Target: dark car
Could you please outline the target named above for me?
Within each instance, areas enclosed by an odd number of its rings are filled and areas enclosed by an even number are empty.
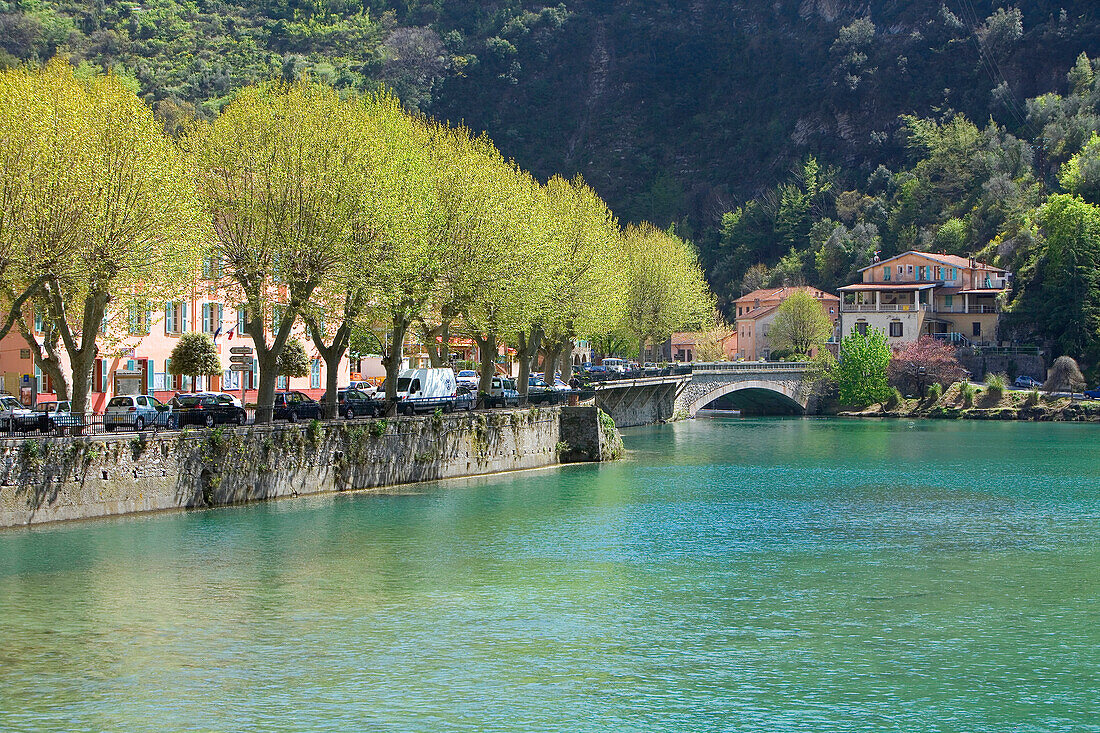
[[[173,424],[178,427],[190,425],[203,425],[207,427],[213,427],[218,424],[230,424],[245,425],[247,421],[247,412],[242,408],[237,406],[229,395],[210,393],[177,394],[169,403],[173,409]]]
[[[1083,394],[1086,399],[1100,399],[1100,387],[1089,390],[1085,390]]]
[[[1031,389],[1039,388],[1042,386],[1042,382],[1026,375],[1021,375],[1015,379],[1014,386],[1018,388]]]
[[[463,385],[458,385],[454,406],[454,410],[473,410],[476,405],[477,399],[476,388],[472,389]]]
[[[321,407],[319,403],[303,393],[295,391],[285,391],[275,393],[273,420],[283,419],[293,422],[304,419],[319,419],[321,415]]]
[[[363,416],[374,417],[379,411],[378,402],[365,393],[355,388],[338,389],[337,396],[337,404],[338,413],[348,419]]]

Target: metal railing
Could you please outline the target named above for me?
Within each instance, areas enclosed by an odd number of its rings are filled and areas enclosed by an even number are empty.
[[[751,373],[764,372],[770,373],[783,372],[803,372],[811,368],[812,364],[808,362],[709,362],[705,363],[692,363],[694,372],[715,373],[740,373],[747,372]]]
[[[928,303],[914,304],[867,304],[841,303],[841,312],[862,313],[885,312],[889,313],[904,312],[931,311],[932,309]]]
[[[113,436],[121,434],[152,435],[225,426],[248,426],[257,424],[258,408],[249,407],[220,411],[161,411],[156,414],[110,414],[36,413],[28,416],[0,417],[0,440],[24,439],[38,437],[84,437]],[[396,415],[409,414],[401,407],[415,405],[413,414],[433,414],[436,409],[446,413],[481,412],[504,408],[562,405],[568,402],[570,394],[576,395],[579,401],[590,400],[596,395],[593,389],[581,389],[568,392],[533,393],[526,399],[510,400],[503,404],[493,401],[480,408],[471,394],[468,400],[449,400],[438,398],[403,400],[396,403]],[[322,420],[323,406],[320,402],[300,403],[293,408],[279,407],[265,409],[266,424],[307,423],[313,420],[328,422],[345,422],[351,420],[364,420],[386,416],[390,411],[380,399],[370,407],[341,405],[336,417],[329,421]]]

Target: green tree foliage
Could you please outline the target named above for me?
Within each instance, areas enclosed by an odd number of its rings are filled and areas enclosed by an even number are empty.
[[[310,372],[311,363],[305,348],[301,341],[291,338],[280,353],[276,363],[277,372],[279,376],[299,378],[307,376]]]
[[[824,311],[820,302],[803,290],[797,290],[781,303],[771,327],[769,338],[774,350],[788,352],[794,355],[808,356],[813,348],[819,347],[827,341],[833,332],[833,322]]]
[[[887,399],[890,390],[887,373],[891,358],[891,350],[883,331],[872,328],[864,334],[854,331],[843,339],[840,345],[840,357],[831,374],[837,385],[839,402],[844,405],[860,408]]]
[[[198,268],[202,250],[194,245],[206,239],[208,230],[189,166],[141,100],[114,75],[79,78],[70,65],[59,59],[40,69],[18,68],[0,72],[0,164],[11,177],[4,180],[3,242],[19,260],[18,275],[9,270],[4,288],[10,296],[21,284],[41,278],[46,282],[33,305],[49,325],[41,342],[28,330],[24,313],[19,326],[37,363],[62,385],[68,382],[60,369],[59,342],[71,367],[73,411],[87,410],[95,359],[110,340],[116,346],[131,335],[140,335],[132,316],[141,312],[147,329],[150,298],[171,296]]]
[[[1100,259],[1100,208],[1071,195],[1060,194],[1051,197],[1038,214],[1038,220],[1046,245],[1034,266],[1029,270],[1011,319],[1012,323],[1041,329],[1059,355],[1064,354],[1086,358],[1093,365],[1100,356],[1100,269],[1096,266]]]
[[[201,376],[213,376],[221,373],[222,369],[220,359],[215,344],[209,335],[196,332],[188,332],[181,334],[171,353],[168,365],[168,374],[193,377]]]
[[[229,290],[246,311],[245,332],[253,339],[260,371],[257,397],[261,422],[270,418],[266,409],[273,404],[278,357],[290,338],[292,329],[321,283],[337,274],[356,243],[355,226],[359,214],[357,166],[350,160],[357,151],[348,118],[347,106],[331,87],[311,82],[288,85],[272,83],[243,90],[212,123],[199,123],[189,131],[185,144],[198,161],[215,228],[214,259],[225,268]]]

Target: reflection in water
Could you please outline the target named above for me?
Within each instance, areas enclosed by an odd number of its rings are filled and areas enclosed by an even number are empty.
[[[401,495],[324,497],[216,511],[84,523],[0,533],[0,731],[657,731],[1100,730],[1100,631],[1094,603],[1100,592],[1100,454],[1092,426],[741,419],[629,431],[626,462],[421,486]]]

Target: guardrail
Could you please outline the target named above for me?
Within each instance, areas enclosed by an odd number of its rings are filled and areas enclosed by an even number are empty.
[[[804,372],[812,367],[812,363],[808,362],[712,362],[708,363],[696,363],[692,365],[695,372],[717,373],[741,373],[745,372],[754,373],[767,372],[771,373],[784,372]]]

